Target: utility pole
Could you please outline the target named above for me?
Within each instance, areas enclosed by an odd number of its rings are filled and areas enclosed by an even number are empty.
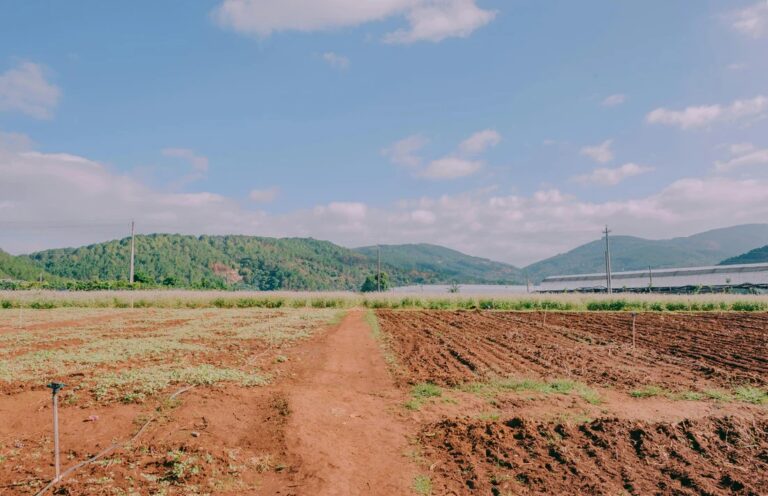
[[[649,264],[649,293],[652,292],[653,285],[653,281],[652,270],[651,266]]]
[[[381,254],[380,245],[377,244],[377,291],[381,293]]]
[[[611,266],[611,262],[609,242],[609,233],[611,232],[606,224],[603,234],[605,235],[605,256],[606,278],[606,283],[607,293],[610,294],[612,293],[612,285]]]
[[[134,279],[134,273],[135,261],[134,263],[135,255],[135,223],[132,219],[131,224],[131,243],[130,264],[130,268],[129,283],[133,285]]]

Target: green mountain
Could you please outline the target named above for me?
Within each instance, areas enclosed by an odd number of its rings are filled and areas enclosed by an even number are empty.
[[[359,289],[366,277],[376,270],[376,248],[347,249],[325,241],[299,238],[280,239],[245,236],[196,236],[155,234],[136,236],[136,280],[185,287],[229,287],[268,290],[281,289],[302,290]],[[465,255],[445,248],[428,245],[402,245],[382,248],[382,270],[388,273],[390,281],[396,285],[457,282],[509,283],[519,279],[519,271],[511,266]],[[16,258],[33,267],[66,279],[81,280],[128,280],[130,237],[83,247],[47,250]]]
[[[11,255],[0,249],[0,280],[4,279],[17,280],[38,280],[41,275],[46,282],[55,279],[55,278],[41,269],[39,265],[23,257],[18,257]]]
[[[328,242],[311,239],[292,238],[282,239],[242,236],[197,236],[162,234],[136,236],[136,280],[185,286],[217,287],[222,285],[265,290],[281,289],[312,290],[335,289],[357,289],[373,268],[371,262],[364,256]],[[27,258],[53,274],[66,278],[80,280],[127,280],[129,271],[130,237],[78,248],[48,250],[30,254]]]
[[[406,244],[402,245],[380,245],[382,261],[405,272],[408,280],[413,284],[432,284],[458,282],[466,284],[504,284],[519,283],[523,281],[522,272],[517,268],[510,265],[482,258],[469,256],[457,251],[440,246],[428,244]],[[377,246],[372,246],[358,248],[354,250],[372,260],[377,258]]]
[[[768,263],[768,244],[767,246],[760,247],[738,256],[732,257],[722,261],[720,265],[750,264],[759,263]]]
[[[712,230],[686,237],[682,237],[664,240],[651,240],[629,236],[614,236],[610,238],[612,261],[612,270],[617,271],[645,269],[649,266],[656,268],[681,267],[716,265],[725,258],[732,257],[768,243],[768,224],[750,224]],[[530,265],[522,270],[533,280],[539,281],[548,276],[555,275],[604,272],[604,241],[597,240],[578,247],[570,251]]]

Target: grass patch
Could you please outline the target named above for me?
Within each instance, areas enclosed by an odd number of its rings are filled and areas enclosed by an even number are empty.
[[[635,398],[647,398],[656,397],[661,395],[665,395],[666,391],[658,386],[649,385],[639,389],[633,390],[630,393],[631,396]]]
[[[501,392],[513,392],[517,393],[528,392],[543,394],[577,394],[590,404],[601,404],[602,400],[598,393],[584,384],[568,379],[558,379],[547,381],[528,379],[509,378],[480,383],[472,383],[461,386],[461,390],[481,396],[487,399],[492,399]]]
[[[416,411],[420,409],[424,402],[432,398],[441,397],[443,393],[440,387],[430,383],[421,383],[412,387],[411,392],[411,399],[403,405],[409,410]]]
[[[432,494],[432,483],[431,479],[427,476],[423,475],[419,475],[414,478],[412,486],[413,490],[416,494],[424,496],[428,496]]]
[[[165,367],[152,367],[131,370],[120,373],[112,373],[104,375],[97,380],[92,390],[97,400],[119,399],[127,403],[142,402],[148,397],[159,393],[175,384],[202,385],[212,385],[222,382],[232,382],[248,387],[264,385],[268,382],[267,377],[254,373],[249,373],[236,369],[220,368],[209,365],[202,365],[195,367],[190,367],[179,369],[172,369]]]
[[[753,404],[760,405],[768,404],[768,392],[758,388],[745,386],[737,388],[734,392],[735,398],[741,401]]]
[[[729,402],[736,401],[759,405],[763,405],[768,404],[768,392],[762,389],[749,386],[744,386],[737,388],[731,392],[713,389],[707,390],[701,392],[695,391],[671,392],[657,386],[650,385],[642,388],[631,391],[630,396],[637,398],[649,398],[662,396],[675,401],[703,401],[710,400],[724,402]]]
[[[386,335],[382,330],[374,310],[368,310],[365,315],[364,319],[371,329],[372,335],[379,345],[382,351],[385,360],[391,371],[396,371],[398,367],[398,363]]]

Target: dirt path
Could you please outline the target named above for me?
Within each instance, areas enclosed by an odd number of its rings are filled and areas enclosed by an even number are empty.
[[[287,434],[287,446],[301,461],[297,493],[303,495],[412,495],[410,487],[417,470],[407,457],[409,430],[400,412],[405,394],[397,389],[388,371],[380,349],[364,319],[364,311],[352,310],[340,325],[303,352],[302,362],[286,389],[291,412]]]

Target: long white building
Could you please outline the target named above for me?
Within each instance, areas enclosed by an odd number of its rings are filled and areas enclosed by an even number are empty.
[[[768,263],[754,264],[730,265],[702,267],[655,269],[638,271],[616,272],[612,274],[612,287],[614,291],[638,291],[681,292],[697,290],[704,291],[720,291],[731,288],[739,288],[743,290],[768,290]],[[586,292],[606,291],[606,273],[552,276],[545,278],[538,289],[543,292],[581,291]]]

